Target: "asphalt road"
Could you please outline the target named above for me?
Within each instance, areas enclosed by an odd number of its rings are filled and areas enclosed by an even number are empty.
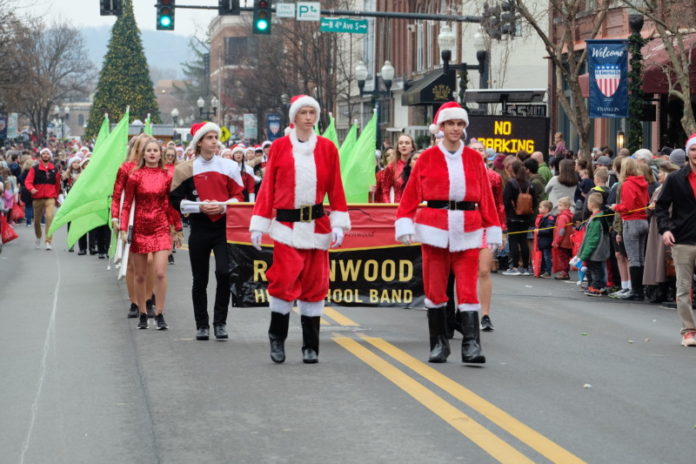
[[[292,316],[285,365],[275,365],[269,360],[267,335],[268,311],[262,308],[231,308],[228,321],[230,340],[195,342],[190,295],[190,274],[186,251],[177,252],[177,265],[170,266],[167,314],[170,331],[136,330],[136,319],[126,319],[127,303],[125,288],[96,256],[78,256],[65,250],[63,229],[57,234],[54,251],[34,250],[32,231],[21,226],[19,239],[5,246],[0,258],[0,463],[328,463],[413,463],[436,462],[491,463],[693,463],[696,417],[693,398],[696,349],[681,348],[677,313],[654,306],[583,297],[574,284],[523,277],[495,276],[493,318],[497,331],[482,334],[487,365],[473,368],[459,363],[459,335],[453,341],[453,353],[446,365],[427,364],[427,324],[424,310],[333,307],[323,317],[319,365],[301,364],[299,315]]]

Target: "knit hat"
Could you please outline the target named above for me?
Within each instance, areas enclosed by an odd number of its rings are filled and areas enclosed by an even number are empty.
[[[669,156],[669,161],[677,166],[682,167],[686,164],[686,154],[684,150],[680,149],[674,149]]]
[[[610,167],[612,163],[610,156],[602,155],[594,162],[594,164],[602,166]]]
[[[192,135],[192,139],[188,146],[189,149],[193,149],[195,153],[195,151],[198,143],[208,132],[215,131],[219,137],[221,135],[221,131],[220,127],[216,124],[212,122],[199,122],[201,123],[196,123],[191,126],[190,133]]]
[[[318,121],[320,118],[320,107],[318,102],[313,98],[309,96],[305,95],[299,95],[292,97],[290,101],[289,116],[290,128],[294,127],[294,122],[296,115],[302,107],[309,106],[314,108],[316,112],[316,116]]]
[[[696,133],[694,134],[692,134],[687,140],[685,146],[685,152],[687,152],[688,153],[690,146],[696,144]]]
[[[450,120],[463,120],[465,124],[465,128],[469,126],[468,113],[456,102],[452,101],[444,104],[439,108],[435,115],[433,123],[429,127],[429,131],[433,134],[437,134],[441,125]]]

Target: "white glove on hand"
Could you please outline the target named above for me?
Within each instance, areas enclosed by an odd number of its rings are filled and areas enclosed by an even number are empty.
[[[259,251],[261,251],[262,232],[258,231],[251,231],[251,243],[254,248]]]
[[[117,230],[119,230],[119,219],[117,218],[112,218],[112,229]]]
[[[501,244],[498,244],[488,243],[487,248],[493,252],[494,252],[501,247]]]
[[[329,245],[333,248],[336,248],[341,246],[344,239],[344,232],[342,228],[338,227],[334,227],[333,229],[332,227],[332,238],[331,245]]]
[[[406,234],[397,238],[397,240],[401,242],[405,245],[410,245],[414,243],[415,241],[415,236],[412,234]]]

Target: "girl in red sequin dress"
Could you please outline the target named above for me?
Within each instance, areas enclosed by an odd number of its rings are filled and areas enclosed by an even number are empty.
[[[135,210],[130,249],[135,277],[136,303],[140,309],[140,320],[137,328],[146,329],[148,325],[147,314],[145,308],[147,263],[148,253],[152,253],[155,276],[154,292],[157,303],[155,319],[159,330],[165,330],[167,326],[163,316],[167,287],[167,259],[172,247],[172,240],[177,247],[181,245],[182,227],[179,215],[171,206],[169,200],[169,192],[172,178],[165,167],[160,146],[156,139],[152,138],[142,145],[143,154],[138,166],[129,176],[126,186],[123,208],[121,214],[120,227],[122,236],[127,234],[129,214],[132,203],[135,199]]]

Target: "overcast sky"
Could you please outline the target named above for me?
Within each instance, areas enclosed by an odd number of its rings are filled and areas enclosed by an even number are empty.
[[[43,16],[47,18],[66,19],[78,28],[102,25],[111,25],[116,21],[114,16],[100,16],[99,0],[14,0],[19,12],[24,12],[36,16]],[[190,36],[195,34],[203,37],[210,20],[217,14],[217,10],[207,10],[177,9],[175,16],[175,29],[173,33]],[[158,0],[133,0],[134,12],[140,30],[155,30],[155,4]],[[217,0],[179,0],[178,4],[217,6]],[[162,31],[163,36],[172,32]]]

